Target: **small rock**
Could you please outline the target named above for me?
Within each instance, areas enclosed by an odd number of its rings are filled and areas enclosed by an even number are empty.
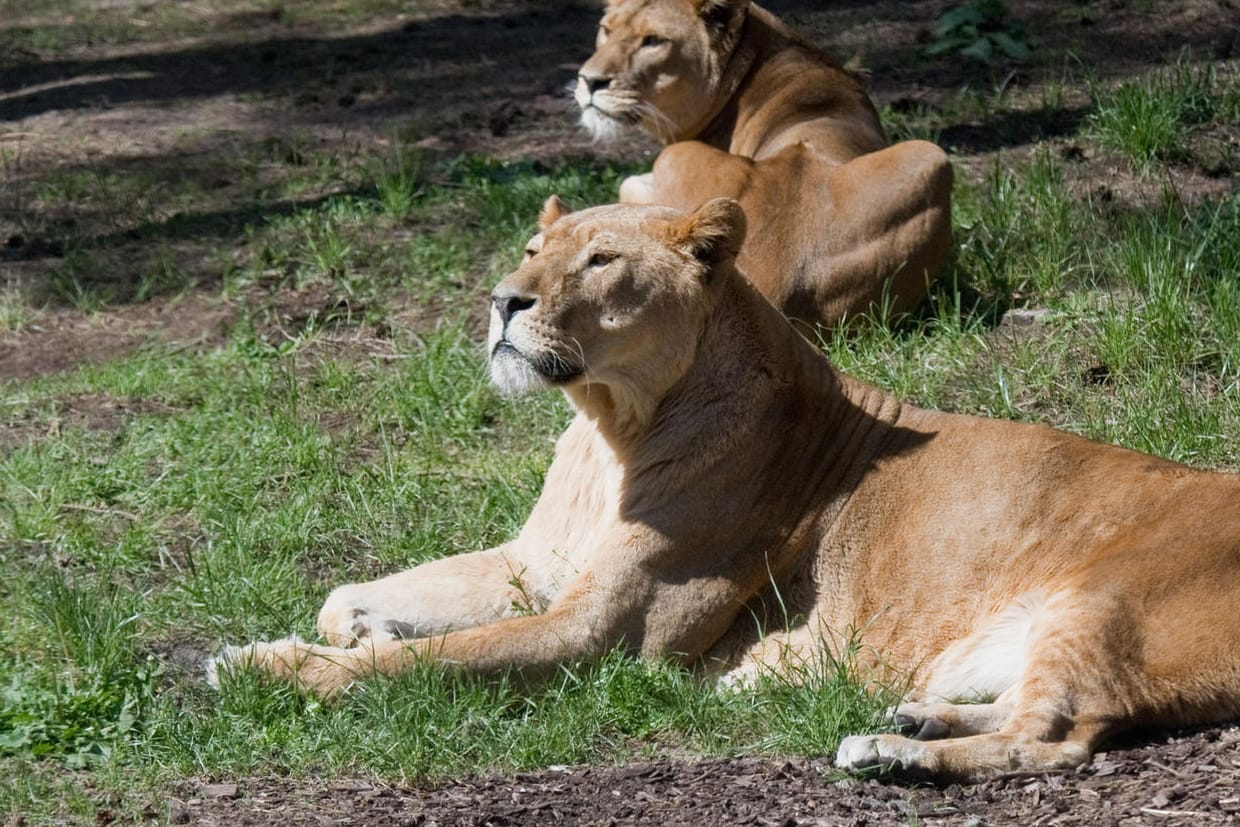
[[[373,785],[364,781],[356,780],[333,781],[328,785],[330,790],[341,792],[363,792],[373,789]]]
[[[1000,328],[1027,327],[1045,321],[1053,314],[1049,308],[1014,308],[1004,313],[999,323]]]
[[[238,788],[236,783],[229,783],[210,784],[204,784],[200,786],[199,793],[203,799],[233,799],[238,798]]]

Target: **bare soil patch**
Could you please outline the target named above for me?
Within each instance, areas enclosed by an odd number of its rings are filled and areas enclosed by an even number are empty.
[[[644,140],[613,148],[592,147],[576,127],[566,85],[590,50],[597,10],[591,3],[426,3],[426,10],[333,32],[288,24],[278,8],[265,15],[205,20],[202,37],[135,45],[83,44],[52,59],[0,50],[0,146],[12,159],[0,172],[0,288],[38,292],[69,255],[62,238],[72,235],[109,260],[144,260],[156,246],[190,275],[179,295],[123,302],[92,314],[51,303],[17,330],[0,333],[0,381],[27,379],[121,356],[149,343],[208,348],[223,339],[245,299],[220,297],[218,250],[238,244],[244,228],[331,193],[309,191],[302,201],[237,199],[261,187],[218,161],[257,144],[285,162],[311,150],[355,158],[404,134],[432,155],[474,151],[510,158],[609,152],[630,159],[652,156],[654,147]],[[1240,730],[1229,727],[1153,738],[1110,750],[1076,773],[937,788],[838,778],[825,760],[664,760],[623,767],[579,767],[405,788],[371,780],[252,778],[186,780],[145,809],[150,819],[209,825],[393,824],[414,825],[652,824],[857,825],[896,824],[1207,824],[1235,822],[1240,811]],[[1216,196],[1237,186],[1237,171],[1182,164],[1164,181],[1142,180],[1114,156],[1082,149],[1072,138],[1088,112],[1084,76],[1109,81],[1164,66],[1183,47],[1234,72],[1239,14],[1232,0],[1082,0],[1072,3],[1033,0],[1012,4],[1049,65],[1064,66],[1059,92],[1021,67],[999,67],[990,82],[1008,84],[1022,107],[943,126],[941,137],[963,176],[983,176],[999,158],[1020,158],[1041,141],[1071,161],[1070,182],[1081,195],[1138,204],[1160,196],[1168,182],[1185,201]],[[819,3],[781,0],[767,4],[839,56],[866,67],[870,90],[880,103],[947,111],[950,97],[974,77],[960,60],[929,63],[919,55],[943,0]],[[37,188],[44,175],[75,170],[150,178],[194,176],[204,194],[195,205],[164,202],[156,190],[133,215],[99,214],[86,205],[46,215]],[[270,299],[276,325],[323,311],[323,295],[290,291]],[[84,399],[65,414],[90,427],[107,427],[119,417],[114,402]],[[98,824],[118,817],[111,806],[100,805]],[[361,330],[352,345],[364,349],[376,340]],[[1218,138],[1240,147],[1238,130]]]
[[[118,308],[105,313],[87,314],[65,308],[55,308],[44,312],[29,327],[0,336],[0,380],[24,379],[65,370],[89,363],[101,363],[133,351],[145,344],[159,342],[188,347],[212,344],[221,341],[236,311],[226,303],[206,294],[194,294],[177,299],[159,299],[144,304]]]
[[[620,767],[551,768],[543,772],[484,776],[423,788],[393,786],[363,779],[294,781],[286,779],[250,778],[211,783],[190,779],[176,788],[167,813],[171,822],[226,826],[275,824],[402,825],[469,827],[562,824],[585,825],[751,825],[766,827],[807,827],[821,825],[1059,825],[1225,824],[1234,822],[1240,810],[1240,730],[1229,728],[1162,737],[1142,745],[1128,745],[1098,754],[1090,765],[1074,773],[1007,779],[981,784],[928,787],[840,777],[827,762],[755,758],[649,762]]]

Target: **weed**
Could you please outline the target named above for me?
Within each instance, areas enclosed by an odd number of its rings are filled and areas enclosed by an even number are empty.
[[[1021,61],[1029,59],[1030,47],[1019,24],[1010,20],[1008,8],[1002,0],[973,0],[945,11],[937,20],[932,41],[924,50],[928,56],[956,55],[985,64],[1001,57]]]
[[[27,186],[24,174],[23,153],[23,142],[20,138],[11,147],[0,142],[0,204],[4,204],[16,219],[19,227],[28,221],[27,208]],[[7,244],[8,239],[0,239]]]
[[[397,141],[392,155],[373,176],[379,202],[384,212],[393,219],[402,220],[410,216],[417,200],[424,190],[424,164],[422,154],[415,149],[404,146],[401,142]]]
[[[82,767],[103,761],[127,738],[135,735],[145,707],[150,705],[161,669],[153,660],[139,656],[136,647],[137,602],[135,596],[107,583],[88,585],[73,583],[59,570],[51,567],[34,576],[27,586],[27,615],[32,621],[27,634],[44,645],[18,647],[6,640],[4,660],[9,683],[0,691],[0,754],[26,754],[34,757],[59,755],[71,766]]]
[[[968,283],[1002,304],[1019,303],[1032,293],[1051,298],[1065,289],[1075,275],[1087,269],[1079,236],[1089,228],[1080,205],[1069,198],[1063,189],[1060,168],[1049,152],[1042,151],[1021,175],[996,162],[982,188],[962,187],[956,204],[960,247],[955,267],[967,273]]]
[[[1138,80],[1121,83],[1112,90],[1094,90],[1095,110],[1089,118],[1089,134],[1101,143],[1126,155],[1142,170],[1149,171],[1157,161],[1181,161],[1190,158],[1187,141],[1190,128],[1217,118],[1224,123],[1235,123],[1236,102],[1240,97],[1235,82],[1221,82],[1217,71],[1211,65],[1197,66],[1185,55],[1174,65]]]
[[[89,250],[81,247],[67,249],[61,262],[51,268],[48,274],[47,289],[49,297],[57,301],[64,302],[77,309],[89,313],[100,311],[118,296],[114,287],[108,283],[99,281]]]
[[[21,331],[31,325],[36,316],[36,312],[30,307],[26,299],[18,290],[11,288],[1,288],[0,293],[0,331],[13,332]]]

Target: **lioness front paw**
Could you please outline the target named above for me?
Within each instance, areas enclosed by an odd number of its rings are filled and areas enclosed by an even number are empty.
[[[920,741],[943,739],[952,735],[952,727],[948,722],[936,715],[941,705],[910,702],[888,709],[887,718],[894,722],[900,734]]]
[[[411,639],[421,636],[413,623],[396,619],[373,610],[373,602],[369,600],[362,585],[352,584],[336,588],[328,597],[319,613],[317,623],[320,634],[333,646],[348,648],[370,641]]]
[[[623,204],[636,204],[641,205],[654,203],[653,173],[646,173],[625,178],[622,182],[619,191],[619,201]]]
[[[319,631],[332,646],[350,648],[369,640],[395,640],[412,639],[418,637],[417,629],[413,624],[389,618],[362,608],[354,608],[335,611],[326,606],[319,616]]]
[[[917,742],[899,736],[887,735],[846,736],[841,742],[837,752],[835,763],[838,768],[853,771],[878,769],[906,774],[932,773],[933,768],[927,765],[931,754]]]
[[[298,688],[325,697],[337,695],[347,689],[359,675],[352,665],[349,650],[310,644],[295,635],[278,641],[253,643],[243,646],[228,646],[218,655],[207,660],[204,669],[208,683],[218,689],[221,671],[244,669],[256,669],[271,677],[288,681]]]

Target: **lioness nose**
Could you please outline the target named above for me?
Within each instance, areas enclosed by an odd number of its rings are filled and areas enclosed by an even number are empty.
[[[609,77],[597,76],[589,76],[582,74],[579,76],[585,84],[587,91],[591,94],[597,91],[608,87],[611,79]]]
[[[534,306],[536,298],[524,296],[519,294],[496,290],[492,296],[493,303],[503,324],[507,325],[513,316]]]

